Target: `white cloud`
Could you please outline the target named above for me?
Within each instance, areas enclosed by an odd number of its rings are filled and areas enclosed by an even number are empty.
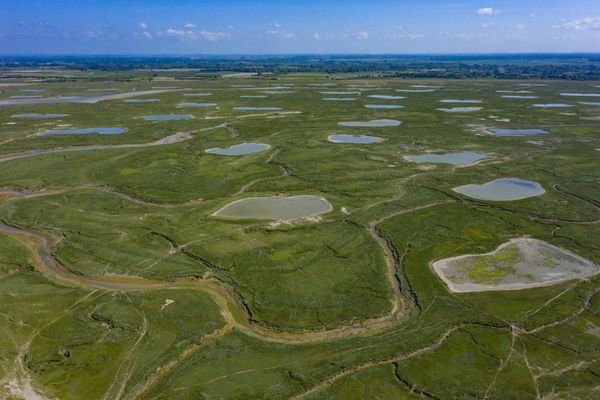
[[[198,39],[198,37],[193,31],[189,30],[185,30],[175,29],[170,28],[165,31],[161,31],[158,33],[159,37],[166,37],[175,38],[184,41],[193,41]]]
[[[517,23],[515,27],[519,30],[523,30],[527,28],[527,25],[522,23]]]
[[[162,38],[162,37],[173,38],[183,41],[194,41],[203,40],[211,42],[216,42],[220,40],[227,39],[231,39],[232,34],[228,32],[212,32],[203,30],[198,33],[191,30],[179,29],[174,29],[170,28],[165,31],[158,32],[158,36]]]
[[[139,22],[138,25],[139,28],[144,30],[148,28],[148,24],[145,22]]]
[[[100,31],[89,30],[89,31],[82,32],[81,36],[82,36],[89,39],[95,39],[99,38],[102,34],[104,32]]]
[[[231,33],[225,32],[214,32],[204,31],[204,30],[200,32],[200,37],[207,41],[214,42],[216,42],[223,39],[231,39],[232,36]]]
[[[296,37],[296,34],[292,32],[288,32],[284,30],[280,24],[276,23],[271,23],[268,28],[264,35],[265,38],[270,39],[292,39]]]
[[[320,32],[313,32],[312,35],[311,35],[314,40],[320,40],[321,38],[320,34],[318,33]]]
[[[486,29],[494,25],[494,23],[485,22],[482,24],[482,28]]]
[[[369,35],[367,31],[359,31],[361,32],[357,32],[351,35],[354,39],[359,40],[361,40],[368,39]]]
[[[396,34],[392,34],[392,36],[393,38],[404,39],[414,40],[421,39],[425,38],[427,36],[424,34],[419,34],[421,33],[414,34],[410,34],[394,33]]]
[[[153,39],[153,37],[151,33],[147,31],[144,31],[142,34],[142,36],[146,39]]]
[[[580,19],[567,22],[562,25],[563,29],[586,30],[600,30],[600,17],[585,17]]]
[[[185,23],[183,27],[186,29],[190,29],[198,27],[196,26],[198,25],[188,22],[186,23]]]
[[[232,25],[226,25],[226,29],[229,30],[233,30],[236,28]]]
[[[487,16],[497,14],[499,11],[493,8],[489,7],[485,7],[477,10],[477,15],[482,16]]]

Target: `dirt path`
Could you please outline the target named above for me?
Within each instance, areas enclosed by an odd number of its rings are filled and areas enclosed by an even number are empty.
[[[341,371],[333,375],[322,382],[297,395],[290,398],[292,400],[298,400],[322,390],[342,378],[368,368],[391,363],[403,361],[409,359],[438,348],[451,336],[451,334],[462,327],[462,325],[458,325],[448,329],[437,341],[432,344],[409,353],[381,360],[369,361]]]
[[[196,352],[208,344],[215,341],[229,333],[234,328],[233,324],[229,323],[222,328],[220,328],[204,336],[196,343],[189,346],[176,357],[170,361],[156,369],[156,370],[143,384],[136,392],[127,396],[133,400],[136,400],[141,398],[162,378],[168,374],[179,364],[187,359]]]
[[[140,291],[164,289],[195,289],[209,294],[221,309],[226,322],[242,332],[262,340],[274,342],[298,344],[338,339],[351,336],[368,336],[394,326],[400,319],[410,311],[411,303],[402,292],[396,277],[398,267],[389,244],[379,234],[376,228],[377,224],[400,214],[435,206],[443,203],[434,203],[429,205],[421,206],[392,213],[371,223],[368,230],[371,235],[382,248],[386,261],[386,275],[393,290],[392,309],[390,313],[380,317],[354,322],[349,322],[330,330],[309,330],[301,332],[291,332],[275,329],[253,321],[230,287],[222,282],[209,277],[195,280],[185,279],[174,281],[165,281],[146,279],[141,277],[112,275],[86,276],[73,273],[58,263],[53,256],[53,249],[61,239],[51,235],[15,227],[0,223],[0,232],[15,238],[29,248],[33,255],[32,261],[35,269],[59,284],[70,286],[117,291]]]
[[[60,148],[45,150],[36,150],[23,153],[19,153],[0,156],[0,163],[28,157],[50,154],[70,152],[88,151],[118,149],[139,148],[173,144],[194,138],[194,133],[199,132],[203,132],[221,128],[222,124],[219,125],[200,129],[196,131],[177,133],[152,142],[145,143],[112,145],[96,145]]]

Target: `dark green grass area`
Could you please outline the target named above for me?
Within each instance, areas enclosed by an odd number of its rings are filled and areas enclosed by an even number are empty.
[[[0,107],[0,151],[2,155],[75,146],[149,143],[178,132],[193,132],[193,138],[170,145],[46,154],[0,163],[0,220],[5,224],[52,234],[60,240],[53,252],[59,264],[76,274],[141,277],[164,281],[217,279],[227,286],[253,322],[204,343],[202,338],[226,325],[219,303],[204,293],[188,289],[144,291],[108,291],[62,286],[34,270],[32,253],[15,238],[0,233],[0,395],[7,396],[7,381],[24,388],[29,379],[34,389],[48,398],[73,399],[85,398],[158,399],[281,399],[307,392],[307,399],[358,399],[383,398],[476,399],[595,398],[600,374],[600,298],[598,277],[527,290],[455,294],[451,293],[430,267],[433,261],[460,255],[486,253],[513,238],[531,236],[576,253],[600,265],[599,121],[581,119],[600,115],[598,109],[578,105],[567,109],[537,109],[531,103],[577,103],[576,99],[561,97],[559,93],[595,91],[592,82],[544,82],[547,86],[524,87],[513,81],[460,80],[332,79],[309,75],[277,75],[254,79],[216,79],[158,82],[112,82],[78,76],[79,82],[40,83],[48,95],[97,94],[71,86],[148,90],[153,86],[177,86],[193,92],[212,92],[210,97],[184,97],[182,91],[144,96],[162,99],[159,103],[126,103],[119,99],[93,104],[64,104]],[[219,219],[211,214],[229,203],[249,196],[322,195],[334,209],[313,220],[286,222]],[[323,340],[288,341],[284,335],[322,332],[389,315],[392,294],[382,242],[395,262],[395,277],[412,309],[383,330],[335,333]],[[456,193],[453,187],[511,176],[541,183],[545,195],[509,202],[479,201]],[[403,156],[475,150],[489,157],[473,166],[411,163]],[[33,136],[39,132],[67,124],[74,128],[122,126],[129,130],[122,135]],[[209,155],[204,150],[249,142],[269,144],[269,150],[239,157]],[[483,111],[461,114],[440,113],[441,99],[482,99]],[[328,134],[369,134],[386,139],[370,146],[328,143]],[[353,102],[323,102],[321,91],[355,91],[351,85],[377,84],[361,92]],[[500,137],[486,133],[486,128],[542,128],[551,133],[544,136]],[[365,121],[375,119],[402,120],[400,127],[358,128],[338,126],[339,121]],[[70,114],[59,120],[16,120],[10,115],[28,112]],[[293,85],[291,94],[268,94],[266,99],[247,99],[239,95],[258,95],[281,83]],[[539,100],[503,99],[497,90],[530,90]],[[147,122],[142,115],[193,114],[194,120]],[[398,93],[394,90],[423,84],[445,86],[433,93]],[[282,112],[234,111],[235,106],[281,106]],[[215,102],[219,108],[176,108],[180,102]],[[366,109],[365,104],[401,104],[405,108],[389,110]],[[369,99],[370,94],[404,95],[404,100]],[[272,337],[248,331],[248,325],[271,331]],[[18,87],[6,87],[1,98],[19,94]],[[336,88],[307,86],[334,81]],[[254,88],[233,88],[239,84],[254,84]]]

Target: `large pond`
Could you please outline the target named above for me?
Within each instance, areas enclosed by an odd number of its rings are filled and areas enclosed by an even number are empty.
[[[451,113],[461,113],[474,112],[482,110],[482,108],[480,107],[455,107],[451,108],[437,108],[438,111],[441,111]]]
[[[531,181],[514,178],[501,178],[482,184],[470,184],[453,188],[454,191],[470,197],[483,200],[500,201],[509,201],[523,199],[541,195],[545,193],[544,189],[539,183]]]
[[[12,118],[29,118],[33,119],[50,118],[59,118],[67,116],[67,114],[43,114],[31,113],[28,113],[24,114],[20,114],[12,115]]]
[[[238,106],[233,108],[235,109],[233,110],[242,111],[278,111],[283,109],[279,107],[264,107],[244,106]]]
[[[503,244],[491,252],[482,254],[468,254],[436,261],[432,265],[433,270],[447,285],[451,292],[474,292],[504,290],[518,290],[551,285],[570,280],[586,278],[596,275],[600,268],[592,262],[572,252],[540,240],[525,237],[513,239]]]
[[[270,146],[266,144],[256,143],[244,143],[242,144],[235,145],[225,148],[215,148],[207,149],[206,153],[218,155],[236,156],[249,154],[258,152],[266,150],[270,148]]]
[[[109,128],[96,128],[74,129],[52,130],[45,131],[43,134],[46,135],[59,135],[82,134],[93,134],[95,133],[107,135],[121,134],[127,131],[125,128],[115,127]]]
[[[402,122],[397,120],[391,119],[374,119],[376,120],[364,121],[348,121],[338,122],[338,126],[353,127],[390,127],[399,126]]]
[[[179,107],[216,107],[217,105],[217,103],[180,103],[176,105]]]
[[[477,104],[482,103],[482,100],[478,100],[460,99],[444,99],[439,101],[442,103],[458,103]]]
[[[600,106],[600,102],[579,102],[578,104],[584,105],[595,106]]]
[[[381,99],[397,100],[404,99],[407,97],[403,96],[387,95],[375,94],[367,96],[370,98]]]
[[[573,107],[573,105],[561,103],[548,103],[544,104],[533,104],[534,107],[545,108],[564,108]]]
[[[240,98],[252,98],[256,99],[261,98],[268,98],[268,96],[266,95],[241,95]]]
[[[20,92],[37,93],[47,92],[46,91],[45,89],[29,88],[27,89],[19,89]]]
[[[151,116],[143,116],[144,120],[151,121],[172,120],[180,120],[191,119],[195,118],[191,115],[153,115]]]
[[[151,99],[128,99],[124,100],[124,102],[129,103],[147,103],[160,102],[160,99],[153,98]]]
[[[324,198],[318,196],[308,195],[300,195],[298,196],[291,196],[253,197],[235,201],[227,205],[214,213],[213,216],[237,219],[258,219],[279,220],[288,221],[302,218],[315,216],[329,212],[333,209],[330,203]]]
[[[489,130],[494,134],[499,135],[534,135],[547,134],[550,133],[542,129],[537,128],[531,129],[505,129],[493,128]]]
[[[322,98],[322,100],[327,101],[353,101],[357,99],[353,98],[349,98],[342,97],[338,98]]]
[[[365,107],[371,109],[400,109],[405,107],[401,105],[394,105],[376,104],[366,104]]]
[[[456,153],[431,154],[411,156],[406,156],[405,159],[415,162],[426,163],[439,163],[457,165],[469,165],[487,157],[485,154],[476,152],[454,152]]]
[[[377,143],[383,141],[383,139],[379,137],[370,136],[366,135],[359,135],[339,134],[329,135],[328,138],[329,141],[335,143],[343,143],[364,144]]]

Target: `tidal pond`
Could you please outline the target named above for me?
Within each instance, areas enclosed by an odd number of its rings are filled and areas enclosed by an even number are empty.
[[[584,105],[595,106],[600,106],[600,102],[579,102],[578,104]]]
[[[482,103],[482,101],[480,100],[473,100],[465,99],[467,100],[461,99],[444,99],[439,101],[441,102],[439,103],[458,103],[477,104]]]
[[[411,93],[427,93],[434,92],[438,89],[397,89],[396,92]]]
[[[322,100],[327,101],[353,101],[357,99],[355,98],[349,98],[342,97],[338,98],[322,98]]]
[[[533,104],[534,107],[543,108],[564,108],[573,107],[573,105],[560,103],[548,103],[544,104]]]
[[[171,120],[180,120],[191,119],[195,118],[191,115],[154,115],[150,116],[144,116],[143,119],[147,121],[152,121]]]
[[[570,97],[600,97],[600,93],[561,93],[561,96]]]
[[[153,98],[151,99],[128,99],[124,100],[124,102],[129,103],[147,103],[160,102],[160,99],[157,99]]]
[[[28,118],[33,119],[52,118],[59,118],[67,116],[67,114],[43,114],[31,113],[28,113],[24,114],[20,114],[12,115],[12,118]]]
[[[401,105],[395,105],[375,104],[366,104],[365,106],[366,108],[375,109],[400,109],[405,107]]]
[[[100,134],[107,135],[121,134],[126,132],[126,128],[114,127],[109,128],[96,128],[74,129],[52,130],[45,131],[42,135],[60,135],[83,134],[92,134],[96,133]]]
[[[189,103],[180,103],[176,105],[179,107],[216,107],[217,105],[217,103],[191,103],[187,102]]]
[[[550,133],[542,129],[537,128],[529,129],[505,129],[493,128],[489,131],[496,135],[534,135],[547,134]]]
[[[16,95],[8,97],[11,99],[28,99],[41,98],[44,96],[40,95]]]
[[[278,111],[283,109],[279,107],[264,107],[244,106],[238,106],[233,108],[235,109],[233,110],[242,111]]]
[[[225,148],[215,148],[207,149],[205,152],[210,154],[219,155],[236,156],[249,154],[258,152],[266,150],[270,148],[270,146],[266,144],[256,143],[245,143],[241,144],[235,145]]]
[[[439,163],[455,165],[469,165],[487,157],[485,154],[476,152],[453,152],[455,153],[434,154],[430,154],[411,156],[405,156],[405,159],[415,162],[424,163]]]
[[[391,119],[375,119],[377,120],[363,121],[348,121],[338,122],[338,126],[353,127],[390,127],[399,126],[402,122],[397,120]]]
[[[546,192],[543,187],[537,182],[515,178],[501,178],[482,184],[469,184],[453,188],[454,191],[473,198],[482,200],[499,201],[507,201],[518,200],[542,195]]]
[[[404,99],[407,97],[403,96],[385,95],[378,94],[374,94],[372,95],[368,95],[369,98],[382,99],[397,100]]]
[[[451,113],[462,113],[473,112],[482,110],[482,107],[454,107],[452,108],[437,108],[438,111],[441,111]]]
[[[328,136],[328,141],[335,143],[345,143],[360,144],[364,144],[377,143],[383,141],[383,139],[379,137],[370,136],[366,135],[359,135],[339,134],[336,134]]]
[[[302,218],[315,216],[332,211],[333,207],[324,197],[309,195],[292,196],[252,197],[235,201],[227,205],[214,213],[212,216],[236,219],[260,219],[289,221]]]
[[[502,98],[511,99],[535,99],[539,98],[538,96],[528,95],[503,95]]]

